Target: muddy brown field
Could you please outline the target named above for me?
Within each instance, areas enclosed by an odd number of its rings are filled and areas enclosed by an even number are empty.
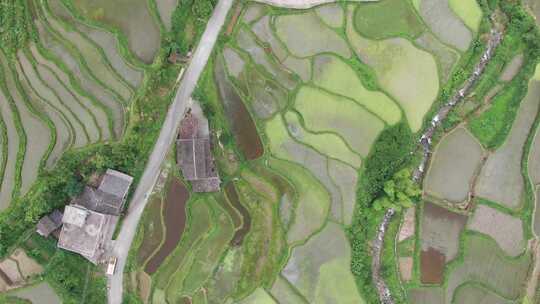
[[[165,224],[165,240],[161,247],[147,263],[145,269],[146,273],[153,274],[165,259],[176,247],[182,236],[182,234],[185,228],[186,218],[186,203],[189,198],[189,192],[182,182],[177,179],[173,179],[169,186],[166,199],[164,203],[163,215]]]

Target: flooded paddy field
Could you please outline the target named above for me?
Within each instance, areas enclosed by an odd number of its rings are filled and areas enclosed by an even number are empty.
[[[325,54],[314,57],[313,62],[313,67],[314,73],[313,80],[314,84],[333,93],[350,98],[358,104],[377,116],[384,121],[391,125],[397,123],[401,118],[401,111],[394,101],[390,99],[387,95],[377,91],[373,91],[366,88],[356,73],[356,71],[339,57]]]
[[[424,31],[424,27],[421,20],[418,18],[414,8],[409,2],[405,1],[381,0],[375,3],[359,4],[355,11],[354,24],[357,31],[366,38],[375,39],[383,39],[402,35],[410,38],[414,38]]]
[[[324,187],[303,168],[299,166],[284,162],[273,161],[270,167],[286,175],[296,189],[298,197],[296,201],[295,215],[291,226],[288,231],[287,238],[290,244],[304,241],[323,226],[328,212],[330,198]]]
[[[5,153],[1,156],[6,160],[2,162],[2,170],[1,170],[3,177],[0,189],[0,209],[4,209],[8,207],[14,190],[15,183],[20,177],[20,172],[16,171],[17,156],[21,148],[19,136],[14,118],[14,114],[12,111],[6,95],[0,90],[0,109],[3,125],[6,131],[6,136],[2,138],[2,145],[7,146],[7,149],[3,149],[2,153]]]
[[[191,258],[190,253],[193,249],[194,251],[202,241],[214,228],[212,213],[207,201],[202,200],[195,200],[188,205],[188,225],[187,230],[183,232],[184,237],[182,238],[180,243],[169,256],[161,265],[158,272],[153,277],[153,284],[155,289],[154,294],[155,298],[157,290],[165,291],[168,286],[169,281],[173,278],[178,269],[189,259]],[[193,218],[198,220],[189,220]]]
[[[312,12],[293,15],[283,15],[276,18],[275,23],[276,33],[279,39],[284,42],[291,54],[298,57],[306,57],[325,52],[334,53],[339,55],[345,58],[349,58],[352,54],[345,40],[335,32],[329,28]]]
[[[42,23],[38,22],[37,26],[40,33],[40,40],[44,48],[54,56],[47,56],[48,60],[40,61],[39,57],[43,57],[42,52],[38,55],[37,48],[33,54],[38,62],[52,70],[58,69],[55,62],[50,60],[59,60],[64,64],[71,76],[73,76],[77,82],[77,85],[89,95],[93,97],[110,110],[112,123],[115,137],[119,137],[123,134],[125,116],[124,109],[121,102],[116,99],[113,94],[109,92],[107,88],[102,87],[91,78],[87,72],[68,51],[47,29]]]
[[[187,189],[181,181],[175,178],[173,178],[168,185],[167,195],[163,202],[162,214],[163,218],[163,223],[165,231],[164,242],[146,264],[145,269],[147,273],[152,274],[158,269],[163,262],[177,246],[181,238],[185,228],[186,222],[186,203],[189,198],[189,193]]]
[[[282,272],[283,277],[289,281],[300,293],[308,302],[317,302],[325,299],[332,299],[331,302],[338,303],[345,303],[348,301],[356,303],[363,301],[356,288],[352,274],[349,272],[350,254],[349,243],[345,237],[344,233],[338,225],[331,223],[327,223],[324,229],[318,234],[304,245],[294,249],[287,265]],[[340,278],[340,286],[335,286],[332,282],[337,274]],[[332,286],[337,288],[325,288]]]
[[[472,33],[470,29],[468,29],[464,23],[452,10],[448,1],[428,0],[421,0],[419,7],[419,12],[421,16],[430,28],[432,32],[440,38],[444,42],[461,51],[465,51],[469,46],[472,40]]]
[[[88,38],[102,50],[106,58],[116,73],[118,73],[127,83],[136,88],[141,83],[143,76],[143,70],[136,68],[125,59],[124,59],[120,53],[120,43],[112,33],[104,29],[89,25],[76,19],[73,15],[61,2],[61,0],[49,0],[48,3],[51,11],[55,18],[57,18],[76,28],[80,33]]]
[[[160,33],[159,28],[150,11],[147,2],[143,0],[122,0],[113,2],[105,0],[92,1],[84,0],[74,0],[73,3],[78,12],[94,22],[101,23],[121,31],[126,36],[129,43],[129,48],[139,59],[148,64],[152,62],[160,45]]]
[[[476,235],[468,235],[464,245],[464,255],[463,262],[457,263],[448,274],[446,300],[448,304],[460,285],[468,281],[473,280],[487,287],[491,290],[496,290],[499,295],[510,300],[517,300],[521,293],[522,288],[527,278],[528,271],[531,261],[531,256],[527,253],[517,258],[512,259],[506,256],[497,245],[495,241]]]
[[[493,208],[483,205],[477,205],[475,211],[468,224],[467,228],[476,231],[483,233],[493,238],[505,253],[506,255],[514,257],[519,255],[525,251],[525,244],[523,227],[523,223],[521,219],[507,214]]]
[[[339,28],[343,26],[345,20],[344,17],[344,10],[340,5],[335,3],[331,3],[331,4],[320,6],[315,9],[316,14],[322,19],[325,24],[332,28]]]
[[[44,90],[45,88],[43,84],[36,74],[27,58],[20,52],[18,55],[18,60],[17,71],[21,85],[37,110],[46,114],[55,128],[54,133],[56,139],[52,150],[46,162],[46,167],[51,168],[60,157],[65,150],[72,146],[74,139],[73,129],[61,111],[60,111],[45,99],[38,93],[39,89]]]
[[[52,131],[39,113],[35,109],[30,106],[26,94],[18,89],[19,85],[17,75],[8,63],[7,59],[1,51],[0,54],[0,73],[4,73],[1,77],[4,82],[6,96],[11,104],[11,109],[19,123],[24,135],[19,134],[21,141],[25,143],[25,150],[21,172],[21,177],[20,194],[24,195],[28,190],[37,177],[38,172],[36,169],[43,163],[48,155],[49,146],[52,139]]]
[[[214,217],[214,229],[198,244],[196,249],[191,251],[186,258],[184,263],[178,269],[175,275],[171,278],[165,291],[167,300],[171,303],[177,303],[179,299],[185,296],[192,296],[197,293],[211,275],[222,254],[229,243],[233,234],[234,227],[223,209],[219,208],[213,207]],[[215,199],[208,203],[215,204]]]
[[[349,22],[346,30],[347,36],[358,57],[364,62],[373,68],[380,82],[381,87],[399,102],[413,131],[419,130],[424,116],[430,108],[438,94],[439,86],[439,76],[436,62],[433,55],[416,47],[411,41],[403,38],[392,38],[381,40],[371,40],[363,37],[356,32]],[[352,11],[349,11],[349,21],[352,17]]]
[[[453,298],[455,303],[466,303],[489,304],[510,304],[515,302],[504,298],[489,290],[483,287],[478,284],[467,284],[459,287],[456,291]]]
[[[109,64],[106,58],[102,56],[101,50],[84,37],[84,36],[74,29],[67,29],[57,20],[53,18],[48,9],[44,7],[42,11],[44,19],[53,31],[59,34],[67,44],[77,48],[84,61],[90,72],[98,81],[103,83],[102,85],[106,84],[114,93],[119,95],[124,100],[129,100],[132,93],[130,87],[121,81]]]
[[[241,98],[237,93],[224,72],[223,64],[216,64],[215,69],[215,76],[225,111],[226,114],[232,124],[232,129],[235,136],[236,142],[240,149],[244,154],[247,159],[251,160],[256,159],[262,155],[264,150],[254,122],[244,104]]]
[[[384,124],[376,117],[356,104],[354,101],[338,96],[307,86],[302,86],[297,94],[294,106],[302,115],[304,123],[307,129],[316,132],[327,132],[336,134],[342,137],[348,144],[352,148],[363,156],[366,156],[371,145],[384,127]]]
[[[258,239],[268,246],[260,230],[268,232],[275,215],[261,222],[256,210],[267,208],[266,202],[280,201],[271,208],[276,208],[286,241],[293,251],[282,262],[285,267],[272,289],[254,293],[250,291],[249,301],[267,299],[268,292],[278,300],[293,303],[355,303],[364,301],[354,283],[347,256],[335,249],[345,247],[331,245],[346,234],[340,224],[350,224],[356,200],[358,172],[376,139],[383,130],[402,121],[407,121],[414,131],[418,129],[424,116],[434,101],[439,88],[439,62],[446,61],[448,74],[458,57],[457,52],[441,43],[436,36],[426,39],[432,48],[417,46],[414,41],[425,28],[412,7],[404,13],[412,16],[410,20],[394,20],[412,35],[399,41],[387,35],[390,41],[371,40],[362,36],[352,24],[357,5],[334,4],[320,6],[313,10],[297,11],[275,11],[265,5],[248,4],[231,35],[232,41],[224,45],[214,68],[214,74],[226,112],[231,100],[244,105],[246,114],[253,122],[245,125],[249,132],[261,132],[260,141],[265,148],[260,166],[269,167],[285,179],[292,189],[286,196],[277,183],[263,174],[264,182],[241,173],[236,184],[239,198],[250,212],[252,228],[244,240],[243,247]],[[465,224],[465,216],[451,225],[458,227],[451,238],[452,249],[438,248],[443,254],[442,268],[458,255],[459,235]],[[230,87],[235,96],[225,94],[219,82],[230,77]],[[234,133],[240,119],[225,113]],[[250,276],[260,273],[250,267],[242,273]],[[333,279],[337,276],[348,279],[338,286]],[[266,255],[257,259],[257,263],[268,265]],[[332,230],[333,239],[320,240],[328,235],[328,230]],[[333,247],[333,258],[324,256]],[[417,18],[416,29],[412,17]],[[313,248],[315,241],[321,247]],[[246,282],[240,278],[239,286]],[[240,151],[245,150],[239,142]],[[255,201],[259,206],[253,210]],[[396,18],[404,18],[399,13]]]
[[[411,304],[425,304],[444,303],[444,289],[441,287],[422,287],[418,288],[409,290],[408,295],[408,299]]]
[[[431,195],[447,200],[454,203],[460,203],[466,201],[473,186],[474,175],[477,174],[482,163],[483,151],[482,146],[476,140],[465,128],[459,127],[444,137],[438,145],[434,153],[424,184],[425,191]]]
[[[165,26],[166,30],[170,31],[172,26],[172,16],[175,9],[176,8],[179,1],[177,0],[156,0],[156,3],[157,7],[161,20]]]
[[[60,298],[48,283],[43,282],[36,285],[18,290],[9,294],[19,298],[24,299],[29,301],[33,304],[61,304],[62,302]]]
[[[439,74],[442,82],[448,81],[452,71],[460,57],[460,54],[455,50],[446,45],[441,42],[431,33],[425,32],[414,41],[419,47],[424,49],[429,52],[432,53],[438,63],[440,69]]]
[[[422,283],[438,284],[442,283],[445,264],[456,258],[458,254],[460,236],[465,226],[467,218],[463,215],[448,210],[432,203],[426,202],[423,207],[420,232],[420,242],[421,252],[420,263],[421,279]]]

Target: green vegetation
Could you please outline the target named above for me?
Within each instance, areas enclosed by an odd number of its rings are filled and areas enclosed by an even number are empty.
[[[378,297],[373,287],[371,279],[371,252],[368,244],[373,239],[383,212],[374,210],[373,201],[384,193],[384,183],[410,162],[410,153],[415,144],[412,133],[406,123],[402,122],[394,126],[384,130],[373,145],[370,153],[364,161],[364,165],[361,171],[358,186],[357,201],[353,219],[349,232],[352,250],[351,269],[356,278],[357,285],[366,302],[371,303],[378,301]]]
[[[11,54],[15,53],[15,51],[23,47],[32,36],[31,23],[31,19],[28,8],[28,2],[24,0],[14,0],[12,1],[4,1],[0,7],[0,46],[6,53]]]
[[[491,106],[484,112],[477,117],[473,117],[469,123],[469,128],[485,147],[492,149],[499,147],[505,140],[508,134],[522,100],[527,93],[529,80],[535,72],[537,59],[540,54],[540,45],[538,41],[540,33],[536,27],[533,18],[520,6],[507,5],[504,1],[500,6],[510,18],[510,24],[506,34],[496,54],[486,69],[486,75],[482,78],[475,91],[478,99],[483,98],[490,88],[495,85],[504,63],[510,60],[519,51],[523,52],[525,57],[523,66],[518,74],[503,89],[494,99]]]
[[[45,267],[45,271],[43,277],[55,290],[66,304],[91,303],[102,303],[106,302],[106,279],[100,275],[98,267],[90,264],[81,256],[56,248],[55,242],[50,239],[45,239],[36,234],[32,234],[29,239],[22,244],[29,256]]]
[[[366,38],[375,39],[384,39],[392,37],[401,36],[410,39],[414,39],[424,31],[424,27],[422,23],[410,1],[392,0],[381,0],[376,2],[359,4],[356,9],[354,17],[354,25],[357,31]]]
[[[503,143],[511,129],[513,120],[514,119],[520,104],[523,97],[523,92],[526,92],[526,87],[524,88],[514,86],[510,86],[495,97],[489,109],[481,114],[479,117],[470,121],[469,126],[471,131],[486,148],[491,149],[498,147]]]
[[[417,183],[412,180],[411,170],[407,168],[404,168],[393,175],[391,179],[385,182],[383,188],[384,194],[374,201],[373,206],[375,210],[381,210],[391,208],[393,208],[399,212],[403,208],[408,208],[413,206],[415,202],[420,198],[422,192]]]
[[[185,54],[192,49],[201,36],[203,31],[206,26],[206,22],[210,17],[214,8],[217,4],[217,0],[182,0],[173,12],[171,35],[174,38],[166,38],[166,40],[172,42],[170,46],[172,50],[177,50],[183,54]]]

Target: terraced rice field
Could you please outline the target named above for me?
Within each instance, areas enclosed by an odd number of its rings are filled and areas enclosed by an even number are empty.
[[[134,56],[124,49],[113,26],[85,19],[84,15],[89,12],[76,9],[83,3],[79,1],[69,9],[59,0],[29,1],[37,31],[35,40],[12,56],[0,52],[0,102],[3,134],[1,139],[3,147],[0,175],[0,209],[6,208],[12,199],[27,194],[42,168],[46,170],[51,169],[66,150],[82,148],[91,144],[120,139],[123,134],[127,116],[126,110],[144,77],[144,69]],[[157,50],[159,46],[159,29],[156,25],[155,38],[145,37],[144,48]],[[144,1],[143,6],[130,6],[130,14],[139,14],[142,8],[154,22]],[[101,20],[99,16],[93,15],[90,19],[95,17]],[[132,44],[139,49],[140,45]]]
[[[352,275],[349,271],[350,255],[350,250],[349,245],[341,228],[337,225],[329,222],[322,231],[304,245],[294,249],[289,261],[282,273],[284,277],[295,287],[306,300],[311,303],[316,303],[324,299],[332,299],[332,302],[339,303],[364,303],[356,288]],[[335,278],[336,275],[340,277],[340,281],[337,286]]]
[[[382,0],[372,3],[334,3],[301,10],[279,9],[260,4],[242,2],[222,41],[208,65],[202,86],[214,111],[216,127],[232,134],[216,134],[215,156],[218,163],[233,163],[225,169],[223,189],[215,194],[197,194],[186,204],[186,223],[179,241],[170,246],[159,264],[151,272],[150,303],[372,303],[373,294],[364,294],[351,270],[351,246],[347,237],[357,199],[359,175],[373,155],[373,145],[387,128],[404,125],[418,135],[439,94],[478,31],[482,16],[477,5],[455,1],[411,1]],[[518,303],[532,259],[525,245],[530,234],[523,213],[531,211],[523,198],[525,181],[521,178],[524,146],[538,109],[532,96],[525,101],[507,142],[497,151],[488,151],[462,124],[440,139],[425,180],[425,196],[416,208],[406,212],[402,235],[396,238],[396,260],[384,261],[383,275],[392,277],[399,266],[402,282],[390,281],[394,289],[407,289],[400,296],[408,298],[410,303]],[[109,53],[99,53],[107,58],[103,69],[115,70],[116,85],[104,91],[121,104],[134,85],[111,62]],[[142,261],[163,236],[148,232],[139,251]],[[522,183],[517,204],[511,205],[493,195],[517,195],[499,180],[512,186],[516,179]],[[80,56],[60,41],[54,52],[76,62]],[[511,82],[522,64],[510,63],[500,84]],[[94,80],[96,73],[83,65],[78,76]],[[42,25],[43,32],[60,31],[48,22]],[[155,213],[143,228],[159,224]],[[90,34],[79,29],[82,38],[91,39]],[[159,12],[163,27],[167,28],[164,14]],[[60,40],[52,32],[48,41]],[[157,7],[171,4],[163,0]],[[389,185],[383,191],[392,192]]]
[[[220,203],[231,216],[235,234],[242,230],[234,202],[244,205],[250,217],[250,229],[241,242],[232,241],[232,251],[223,255],[225,260],[233,260],[242,266],[240,270],[230,266],[219,266],[207,285],[213,297],[222,298],[228,291],[234,301],[241,303],[365,303],[363,296],[358,292],[350,268],[350,249],[343,225],[350,224],[355,204],[358,174],[375,141],[384,129],[405,121],[414,132],[418,130],[438,93],[440,83],[449,76],[461,54],[427,31],[420,15],[411,4],[385,0],[377,3],[323,5],[309,10],[275,10],[260,4],[247,4],[230,35],[231,40],[219,49],[212,67],[219,97],[239,151],[247,160],[246,165],[232,174],[234,182],[226,185],[226,195],[219,194]],[[442,267],[457,257],[460,231],[465,227],[466,217],[444,210],[450,218],[435,212],[422,230],[433,236],[424,243],[441,251]],[[171,294],[159,278],[153,299],[181,299]],[[447,233],[440,226],[455,228],[448,238],[451,248],[438,244],[433,235]],[[383,14],[388,8],[393,10],[388,19],[396,27],[386,27],[387,31],[377,24],[382,20],[371,13]],[[185,281],[185,272],[177,272],[175,282]],[[223,282],[223,275],[231,273],[231,281]],[[178,291],[185,288],[175,283]],[[236,294],[230,290],[238,285]],[[263,249],[252,244],[264,244]],[[252,250],[242,249],[254,245]],[[249,291],[243,286],[253,286]]]
[[[403,38],[393,38],[381,40],[370,40],[357,33],[352,25],[352,10],[349,9],[349,20],[346,32],[351,45],[359,58],[373,68],[382,88],[398,101],[404,112],[413,131],[417,131],[421,125],[423,117],[429,109],[437,96],[439,88],[439,77],[437,65],[433,55],[414,46],[411,41]]]
[[[101,23],[111,28],[118,30],[127,37],[130,49],[139,59],[148,64],[152,62],[160,45],[160,34],[158,24],[152,15],[147,2],[143,0],[132,1],[126,0],[112,2],[105,0],[96,1],[80,0],[74,0],[73,3],[76,9],[85,17],[95,23]]]

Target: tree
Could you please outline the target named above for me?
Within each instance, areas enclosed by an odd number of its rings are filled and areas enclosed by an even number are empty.
[[[403,208],[408,208],[413,206],[415,201],[420,197],[421,191],[418,185],[411,179],[411,169],[406,168],[397,172],[391,179],[384,183],[383,190],[384,194],[374,201],[374,209],[379,210],[393,208],[399,211]]]

